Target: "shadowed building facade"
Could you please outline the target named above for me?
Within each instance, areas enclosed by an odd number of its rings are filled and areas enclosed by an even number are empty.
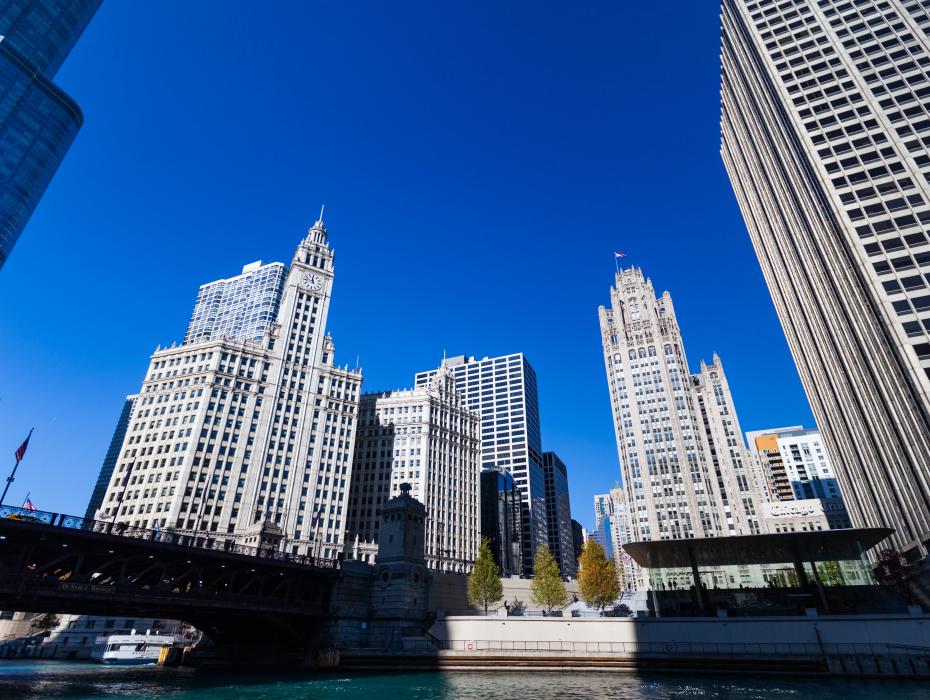
[[[82,124],[83,116],[77,104],[51,81],[62,63],[99,7],[101,0],[0,0],[0,268],[4,264]]]
[[[930,19],[924,3],[896,0],[839,2],[824,0],[778,3],[767,0],[723,0],[721,16],[721,152],[766,281],[812,409],[838,477],[853,526],[894,528],[893,543],[911,563],[925,557],[930,543],[930,161],[930,42],[926,32]]]

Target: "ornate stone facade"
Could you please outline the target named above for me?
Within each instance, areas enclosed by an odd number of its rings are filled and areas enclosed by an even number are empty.
[[[334,274],[334,256],[323,221],[317,221],[297,248],[288,273],[276,321],[260,341],[216,340],[157,349],[153,355],[103,503],[104,515],[136,526],[237,536],[266,520],[280,528],[287,551],[324,557],[338,557],[343,545],[361,377],[360,371],[334,365],[333,339],[325,332]]]

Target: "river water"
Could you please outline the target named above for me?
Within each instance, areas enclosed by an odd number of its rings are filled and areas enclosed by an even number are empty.
[[[377,700],[442,699],[519,700],[620,698],[634,700],[724,699],[729,700],[854,700],[880,698],[911,700],[930,698],[930,684],[925,682],[855,681],[769,677],[630,674],[626,672],[475,672],[327,675],[270,672],[251,674],[149,666],[121,667],[46,661],[0,661],[0,698],[169,698],[173,700],[232,700],[236,697],[257,700],[289,700],[305,698],[324,698]]]

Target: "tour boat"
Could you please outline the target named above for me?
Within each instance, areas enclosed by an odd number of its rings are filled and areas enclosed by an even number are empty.
[[[112,665],[156,664],[164,646],[174,646],[178,638],[175,634],[138,634],[134,631],[130,634],[115,634],[104,637],[98,637],[97,643],[91,653],[91,658],[101,663]]]

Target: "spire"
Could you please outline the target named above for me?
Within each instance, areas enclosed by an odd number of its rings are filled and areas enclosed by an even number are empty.
[[[319,217],[308,231],[308,239],[316,243],[323,244],[327,242],[328,234],[324,224],[324,215],[325,205],[322,205]]]

